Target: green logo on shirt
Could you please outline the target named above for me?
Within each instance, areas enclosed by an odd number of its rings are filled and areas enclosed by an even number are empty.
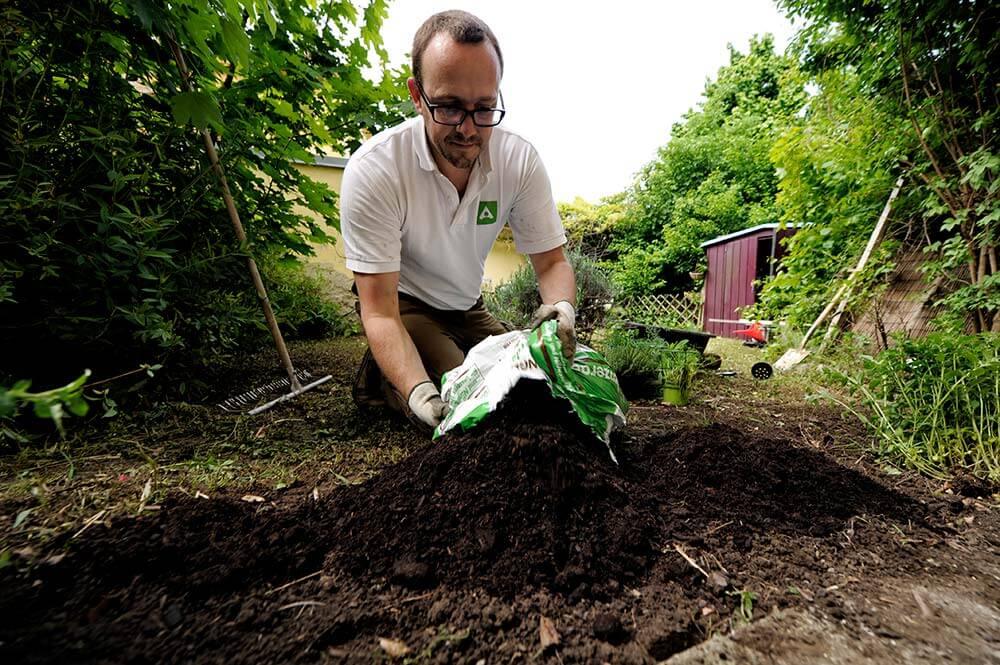
[[[479,204],[477,216],[477,225],[493,224],[497,221],[498,207],[497,201],[481,201]]]

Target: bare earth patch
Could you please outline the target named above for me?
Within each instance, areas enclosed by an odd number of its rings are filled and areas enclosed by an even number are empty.
[[[361,347],[354,339],[297,346],[300,365],[336,374],[334,382],[280,409],[254,419],[223,414],[210,406],[174,405],[138,424],[104,433],[68,463],[54,452],[3,458],[2,546],[10,561],[0,571],[0,658],[5,662],[398,662],[833,663],[999,663],[1000,527],[993,498],[974,488],[950,487],[905,473],[886,476],[862,451],[865,433],[831,407],[802,401],[801,381],[760,383],[742,376],[705,378],[688,408],[635,403],[625,435],[617,443],[620,466],[545,393],[524,385],[503,409],[470,433],[433,442],[404,424],[358,413],[349,402],[349,381]],[[262,356],[220,381],[220,397],[240,382],[267,378],[272,359]]]

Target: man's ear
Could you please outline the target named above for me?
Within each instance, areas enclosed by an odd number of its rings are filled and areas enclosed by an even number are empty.
[[[411,100],[418,111],[422,111],[422,100],[415,79],[411,76],[407,81],[407,85]]]

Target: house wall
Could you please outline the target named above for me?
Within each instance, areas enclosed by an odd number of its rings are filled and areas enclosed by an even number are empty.
[[[759,232],[707,247],[706,251],[708,267],[705,277],[703,327],[705,331],[720,336],[742,338],[733,331],[747,328],[746,324],[737,323],[741,310],[755,302],[753,283],[756,277],[757,243],[759,238],[773,237],[774,229],[764,229]]]
[[[353,277],[351,272],[346,267],[341,234],[331,226],[326,226],[326,231],[337,240],[334,245],[314,245],[315,256],[307,258],[308,262],[322,268],[327,271],[334,271],[347,277]],[[339,193],[343,176],[343,169],[335,167],[301,164],[296,164],[299,170],[317,182],[322,182],[335,191]],[[312,211],[301,207],[299,211],[318,219],[318,215]]]

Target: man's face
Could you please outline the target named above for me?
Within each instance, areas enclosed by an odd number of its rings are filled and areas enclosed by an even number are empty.
[[[422,56],[422,82],[423,90],[430,104],[459,107],[468,110],[497,107],[500,70],[498,58],[488,40],[478,44],[458,44],[443,32],[431,40]],[[420,95],[414,78],[408,82],[412,101],[424,119],[427,134],[436,160],[441,165],[442,159],[456,169],[470,170],[482,151],[486,148],[492,132],[491,127],[477,127],[473,122],[471,115],[467,115],[461,125],[449,126],[434,122],[430,112]]]

